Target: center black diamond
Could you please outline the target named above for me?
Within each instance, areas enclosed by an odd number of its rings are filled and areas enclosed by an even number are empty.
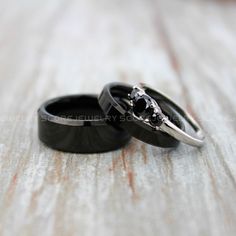
[[[134,112],[138,114],[140,114],[144,112],[147,107],[147,100],[146,102],[145,98],[139,98],[134,104]]]
[[[130,95],[130,100],[132,101],[133,107],[133,113],[137,116],[144,119],[148,119],[151,125],[156,126],[161,126],[163,122],[163,119],[161,113],[160,114],[161,111],[158,106],[153,99],[142,91],[140,93],[140,89],[136,88],[134,88]]]
[[[153,111],[153,108],[150,107],[151,103],[151,102],[150,98],[145,96],[145,95],[142,96],[137,98],[133,101],[134,107],[133,106],[133,111],[135,115],[140,116],[144,118],[145,118],[151,115]]]

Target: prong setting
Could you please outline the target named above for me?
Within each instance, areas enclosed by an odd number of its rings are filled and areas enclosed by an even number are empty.
[[[145,121],[143,122],[147,123],[155,129],[159,129],[159,128],[162,124],[164,120],[164,115],[161,110],[161,109],[155,100],[148,95],[145,91],[137,86],[134,86],[133,89],[129,95],[129,96],[131,111],[135,117],[136,117],[140,120]]]

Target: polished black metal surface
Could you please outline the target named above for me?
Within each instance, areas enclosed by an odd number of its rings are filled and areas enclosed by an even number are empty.
[[[130,141],[131,137],[127,132],[118,127],[113,127],[107,123],[103,112],[98,103],[97,96],[95,95],[73,95],[71,96],[66,96],[53,99],[48,101],[41,106],[38,111],[38,128],[40,140],[50,147],[62,151],[76,153],[97,153],[110,151],[118,149],[124,146]]]
[[[149,144],[156,146],[168,148],[169,147],[176,147],[179,143],[179,141],[167,134],[163,132],[154,129],[143,122],[137,119],[130,113],[129,94],[131,94],[133,87],[129,85],[121,83],[111,83],[106,85],[103,90],[99,97],[99,103],[105,114],[113,126],[120,127],[128,132],[129,134],[138,139]],[[183,130],[184,130],[184,125],[180,118],[175,111],[158,96],[152,93],[152,98],[156,100],[162,111],[170,120]]]

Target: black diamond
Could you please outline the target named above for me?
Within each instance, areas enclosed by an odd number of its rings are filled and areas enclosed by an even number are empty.
[[[163,124],[162,117],[160,114],[153,114],[150,118],[150,123],[155,126],[159,126],[157,127],[161,126],[162,122]]]
[[[144,98],[140,98],[135,101],[133,110],[135,114],[140,115],[145,112],[146,109],[148,105],[147,100]]]

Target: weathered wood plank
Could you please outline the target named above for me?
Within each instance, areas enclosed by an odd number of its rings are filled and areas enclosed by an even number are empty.
[[[11,1],[0,1],[0,130],[0,235],[7,235],[136,235],[215,235],[236,235],[236,207],[235,203],[236,191],[236,163],[235,159],[236,145],[235,105],[236,47],[236,5],[233,1],[225,3],[221,1],[145,0],[117,1],[102,0],[48,1]],[[97,155],[76,155],[57,152],[47,148],[37,140],[36,110],[43,100],[59,95],[85,92],[98,93],[105,83],[117,80],[131,83],[146,82],[167,93],[193,113],[202,124],[207,133],[206,146],[200,150],[182,145],[177,150],[165,150],[149,146],[135,140],[125,149],[117,152]]]

